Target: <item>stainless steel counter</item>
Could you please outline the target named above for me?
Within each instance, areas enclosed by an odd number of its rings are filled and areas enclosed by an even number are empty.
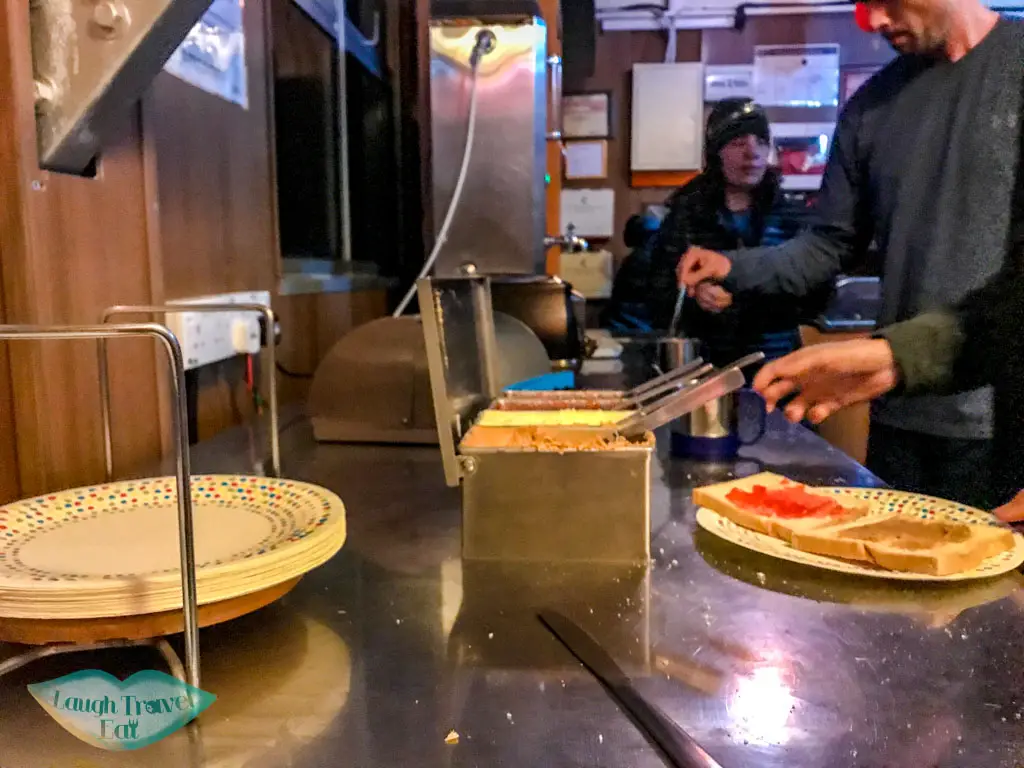
[[[664,763],[601,689],[533,617],[541,605],[559,605],[586,626],[641,680],[639,685],[725,767],[1017,768],[1024,764],[1024,592],[1020,573],[965,587],[929,588],[855,580],[774,561],[736,548],[696,529],[689,491],[694,485],[768,468],[809,483],[873,485],[877,479],[809,432],[773,417],[768,436],[733,465],[713,467],[669,460],[662,449],[653,471],[653,563],[649,572],[467,566],[459,561],[459,494],[445,487],[436,448],[317,446],[305,421],[286,420],[282,443],[286,475],[338,491],[347,503],[351,535],[343,551],[277,604],[248,617],[201,632],[203,687],[219,698],[193,729],[137,752],[106,753],[77,741],[46,716],[24,686],[80,669],[101,668],[118,675],[162,663],[147,649],[77,655],[40,662],[0,679],[0,767],[5,768],[91,768],[113,766],[353,766],[361,768],[566,766],[644,768]],[[195,472],[252,471],[264,442],[242,428],[195,448]],[[459,734],[458,745],[443,742],[451,728]],[[0,660],[20,650],[0,644]]]

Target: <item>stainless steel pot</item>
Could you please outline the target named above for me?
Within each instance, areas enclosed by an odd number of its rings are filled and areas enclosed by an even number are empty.
[[[544,345],[554,369],[578,369],[585,355],[585,304],[582,296],[573,291],[571,285],[556,277],[543,275],[489,274],[493,309],[519,319],[533,331]]]

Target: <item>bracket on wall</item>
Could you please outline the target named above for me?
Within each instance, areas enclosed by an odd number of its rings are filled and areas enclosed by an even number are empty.
[[[379,12],[374,15],[375,25],[373,39],[367,38],[348,16],[345,16],[344,33],[344,48],[346,53],[351,54],[373,77],[382,78],[382,72],[379,54],[377,48],[380,41],[380,16]],[[338,13],[336,0],[292,0],[301,9],[319,26],[333,38],[338,39]]]
[[[139,98],[208,7],[211,0],[29,0],[39,159],[42,168],[76,174],[86,173],[99,152],[102,140]]]

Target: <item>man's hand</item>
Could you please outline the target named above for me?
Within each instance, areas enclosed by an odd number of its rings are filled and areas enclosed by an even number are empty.
[[[721,287],[712,283],[705,282],[698,285],[695,290],[695,296],[698,304],[704,311],[712,313],[719,313],[731,306],[733,299],[731,294]]]
[[[715,282],[721,281],[729,274],[732,265],[730,260],[720,253],[694,246],[687,250],[677,267],[677,274],[678,284],[681,289],[686,289],[689,296],[694,296],[698,286],[706,281]]]
[[[1019,522],[1024,521],[1024,491],[1020,491],[1009,503],[994,510],[994,514],[1001,520],[1008,522]]]
[[[888,341],[873,339],[859,339],[851,341],[827,343],[809,346],[765,365],[754,379],[753,386],[765,399],[769,412],[784,397],[797,392],[795,398],[785,407],[785,415],[790,421],[798,422],[806,417],[814,423],[819,423],[843,407],[875,398],[893,389],[899,382],[898,370]]]

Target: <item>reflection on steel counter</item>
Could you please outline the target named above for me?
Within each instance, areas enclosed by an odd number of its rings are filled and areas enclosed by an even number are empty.
[[[322,485],[342,496],[349,511],[349,541],[341,554],[302,581],[287,598],[255,615],[202,631],[205,687],[219,697],[191,732],[208,754],[196,756],[184,731],[139,752],[103,753],[65,733],[31,698],[25,685],[89,667],[121,675],[159,663],[144,650],[45,660],[0,679],[0,753],[5,768],[59,765],[283,768],[432,766],[617,766],[663,768],[663,760],[600,688],[528,612],[550,604],[581,621],[623,665],[641,691],[727,768],[916,768],[920,766],[1016,768],[1024,735],[1020,639],[1024,634],[1024,578],[1018,573],[954,589],[881,584],[817,572],[745,551],[695,529],[692,487],[768,469],[810,484],[874,486],[878,479],[810,432],[772,414],[765,438],[730,462],[715,465],[669,459],[664,439],[651,464],[652,565],[645,575],[465,565],[460,559],[461,515],[458,491],[445,487],[437,448],[317,444],[308,423],[296,422],[281,435],[284,474]],[[258,426],[233,430],[193,447],[196,472],[246,472],[263,437]],[[453,727],[461,735],[456,746],[444,742]],[[0,644],[0,659],[21,650]]]

